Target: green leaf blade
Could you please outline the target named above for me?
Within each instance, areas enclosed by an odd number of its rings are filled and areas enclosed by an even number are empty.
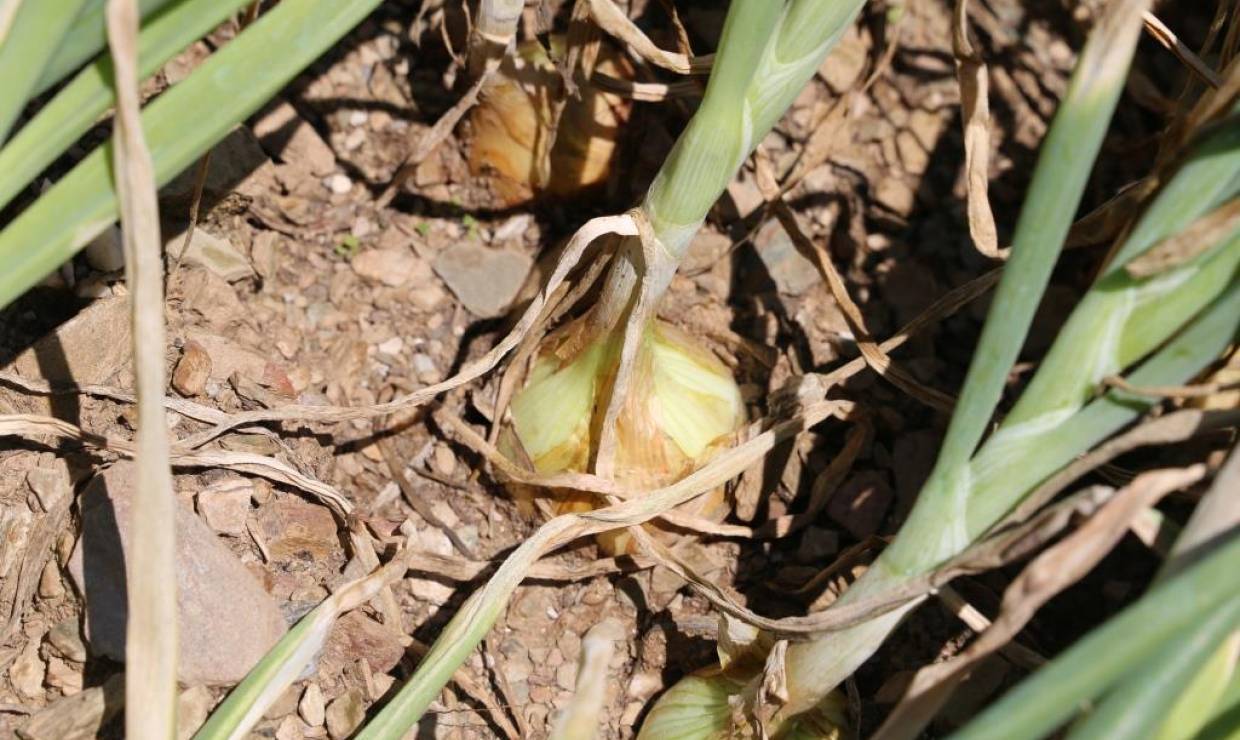
[[[284,0],[198,68],[189,77],[149,105],[143,112],[143,125],[160,185],[167,183],[238,124],[266,103],[279,89],[374,9],[381,0]],[[117,204],[110,173],[111,145],[103,145],[85,158],[81,163],[0,233],[0,263],[10,267],[0,279],[0,306],[6,305],[70,257],[116,219]]]

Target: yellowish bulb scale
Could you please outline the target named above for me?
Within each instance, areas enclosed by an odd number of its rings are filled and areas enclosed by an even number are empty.
[[[632,488],[654,488],[672,483],[700,466],[725,446],[747,418],[740,391],[729,369],[688,335],[663,321],[652,321],[641,338],[629,392],[615,424],[614,476],[617,482]],[[516,446],[539,474],[587,470],[598,442],[607,396],[619,360],[620,334],[590,338],[587,320],[578,320],[551,336],[534,362],[525,385],[511,403],[512,434],[508,445]],[[689,502],[682,510],[717,521],[727,514],[728,506],[721,488]],[[556,512],[594,508],[600,502],[589,496],[570,496],[554,502]],[[627,536],[601,538],[616,553],[625,549]],[[527,501],[534,493],[523,488],[516,491],[519,501]]]

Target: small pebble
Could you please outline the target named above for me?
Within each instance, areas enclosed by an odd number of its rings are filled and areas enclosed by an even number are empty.
[[[437,473],[447,478],[451,478],[456,470],[457,462],[455,457],[450,448],[443,444],[439,444],[434,448],[433,465]]]
[[[52,648],[63,657],[74,662],[83,663],[87,657],[87,652],[77,619],[73,618],[68,618],[56,624],[48,633],[47,639]]]
[[[393,356],[399,355],[404,346],[404,340],[398,336],[394,336],[378,345],[377,350],[381,353],[387,354]]]
[[[366,130],[359,128],[351,130],[344,140],[344,148],[348,151],[354,151],[360,148],[366,138]]]
[[[303,720],[311,727],[317,727],[323,725],[325,721],[325,706],[323,694],[318,684],[312,682],[307,684],[298,706],[298,711]]]
[[[332,193],[340,195],[347,194],[352,188],[353,184],[349,177],[341,173],[337,173],[325,179],[324,184]]]
[[[57,562],[49,560],[45,565],[40,576],[38,588],[39,596],[45,599],[54,599],[64,595],[64,589]]]
[[[188,341],[183,348],[183,352],[172,375],[172,385],[178,392],[187,397],[199,396],[204,390],[212,369],[212,361],[210,356],[202,345],[194,341]]]
[[[350,735],[361,724],[365,713],[364,698],[361,689],[353,688],[340,695],[326,707],[325,718],[329,735],[334,740],[340,740]]]

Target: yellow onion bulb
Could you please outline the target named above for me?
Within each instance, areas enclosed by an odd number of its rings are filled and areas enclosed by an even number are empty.
[[[615,94],[603,92],[591,86],[582,86],[578,95],[565,98],[560,72],[537,40],[518,44],[515,54],[507,56],[482,90],[477,105],[470,111],[469,164],[472,173],[486,178],[501,206],[521,205],[544,193],[559,197],[570,197],[606,183],[619,145],[617,138],[630,114],[630,102]],[[596,69],[617,79],[630,79],[634,72],[625,57],[604,44]],[[563,39],[553,36],[551,46],[562,49]],[[557,119],[555,111],[558,105],[563,106]]]
[[[628,393],[616,421],[613,475],[616,482],[629,489],[648,490],[671,484],[701,466],[728,445],[747,417],[740,392],[730,370],[689,335],[657,319],[649,324],[641,340]],[[511,402],[511,433],[508,442],[539,473],[586,472],[594,454],[620,352],[619,335],[587,338],[588,322],[579,319],[548,338],[535,360],[524,386]],[[680,510],[715,521],[725,517],[730,507],[721,487],[684,504]],[[550,503],[556,513],[586,510],[602,504],[597,497],[585,494],[560,495]],[[616,555],[628,550],[628,535],[618,531],[599,538],[606,549]],[[519,502],[529,505],[536,495],[552,495],[516,485],[513,490]]]

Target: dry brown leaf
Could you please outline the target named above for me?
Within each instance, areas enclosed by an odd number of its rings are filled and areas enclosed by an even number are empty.
[[[849,432],[843,448],[835,454],[826,468],[818,474],[811,487],[810,497],[804,510],[794,514],[788,514],[769,520],[756,528],[754,536],[760,538],[781,538],[800,530],[815,521],[839,485],[847,476],[874,430],[868,418],[859,414],[850,414],[850,419],[857,421]]]
[[[1206,377],[1204,385],[1214,388],[1216,392],[1203,397],[1193,398],[1188,401],[1188,405],[1205,410],[1214,410],[1223,411],[1240,408],[1240,372],[1240,347],[1233,347],[1230,355],[1223,364]]]
[[[640,57],[657,66],[679,74],[700,73],[709,69],[712,58],[701,58],[693,59],[684,54],[661,49],[633,23],[623,11],[611,0],[588,0],[591,18],[605,32],[631,47]]]
[[[117,104],[113,139],[114,169],[125,255],[126,281],[129,288],[138,417],[136,451],[138,474],[131,523],[132,559],[141,566],[127,569],[128,612],[126,650],[126,703],[131,707],[144,707],[144,711],[126,712],[126,735],[137,738],[167,737],[175,733],[177,633],[173,521],[175,502],[169,458],[169,445],[163,400],[166,386],[163,272],[155,175],[141,124],[138,61],[139,13],[136,0],[108,0],[105,11],[108,44],[115,72],[113,76]]]
[[[475,80],[465,94],[428,129],[419,139],[413,151],[405,160],[376,202],[377,206],[381,208],[389,204],[404,185],[416,172],[419,164],[442,143],[469,110],[477,103],[479,94],[498,68],[498,62],[493,68],[489,66]]]
[[[547,562],[534,563],[526,576],[533,580],[574,582],[617,573],[630,573],[654,567],[654,561],[638,556],[622,556],[596,559],[580,565],[565,565]],[[408,570],[437,576],[460,582],[470,582],[500,566],[504,560],[489,560],[475,561],[432,553],[411,550],[405,557]]]
[[[1146,31],[1161,44],[1175,55],[1197,78],[1214,88],[1219,88],[1222,84],[1216,72],[1203,62],[1201,58],[1188,47],[1181,42],[1177,35],[1156,16],[1152,12],[1146,11],[1143,15],[1143,22]]]
[[[976,633],[982,633],[991,627],[992,621],[964,599],[955,589],[948,585],[938,587],[936,596],[946,608]],[[999,648],[999,651],[1013,663],[1029,671],[1035,670],[1046,663],[1046,658],[1014,640]]]
[[[1240,198],[1234,198],[1197,219],[1182,230],[1158,243],[1125,265],[1124,270],[1133,278],[1148,278],[1162,273],[1184,264],[1221,244],[1232,236],[1240,225]]]
[[[593,466],[595,474],[608,479],[614,478],[613,466],[617,445],[617,423],[624,407],[636,368],[636,360],[641,340],[655,314],[662,287],[667,285],[678,264],[661,257],[669,252],[658,240],[642,209],[636,207],[629,214],[637,228],[638,240],[627,240],[622,248],[640,251],[640,257],[630,258],[631,264],[642,266],[636,290],[636,300],[627,314],[621,319],[625,322],[619,361],[612,381],[607,391],[608,398]]]
[[[298,488],[310,494],[333,511],[343,521],[354,510],[348,499],[331,486],[304,474],[277,459],[248,453],[220,450],[173,451],[170,458],[174,465],[189,467],[222,467],[244,472]],[[73,440],[126,457],[133,458],[138,450],[133,443],[92,433],[63,420],[49,416],[17,414],[13,415],[0,415],[0,436],[15,436],[27,438],[53,437]]]
[[[701,94],[701,87],[693,81],[679,81],[670,83],[640,82],[623,79],[600,72],[595,72],[590,78],[591,85],[603,91],[613,93],[629,99],[646,102],[659,102],[664,100],[696,97]]]
[[[975,246],[982,255],[992,259],[1006,259],[1008,250],[999,248],[996,226],[988,195],[990,149],[989,75],[978,51],[969,37],[968,20],[968,0],[956,0],[953,17],[953,46],[961,95],[961,113],[965,151],[965,178],[967,194],[967,218],[970,234]]]
[[[1157,190],[1159,183],[1158,177],[1148,176],[1124,187],[1113,197],[1075,222],[1070,229],[1065,242],[1065,248],[1077,248],[1115,240],[1140,213],[1141,209],[1147,198]]]
[[[1119,376],[1109,376],[1103,379],[1103,385],[1113,387],[1137,395],[1159,398],[1206,398],[1240,388],[1240,381],[1224,382],[1212,382],[1181,386],[1135,386]]]
[[[1022,501],[1006,518],[990,529],[995,533],[1011,522],[1023,521],[1083,475],[1108,463],[1124,453],[1140,447],[1173,444],[1213,430],[1228,428],[1240,424],[1240,408],[1214,411],[1184,410],[1149,420],[1103,443],[1090,452],[1078,458],[1045,481]]]

